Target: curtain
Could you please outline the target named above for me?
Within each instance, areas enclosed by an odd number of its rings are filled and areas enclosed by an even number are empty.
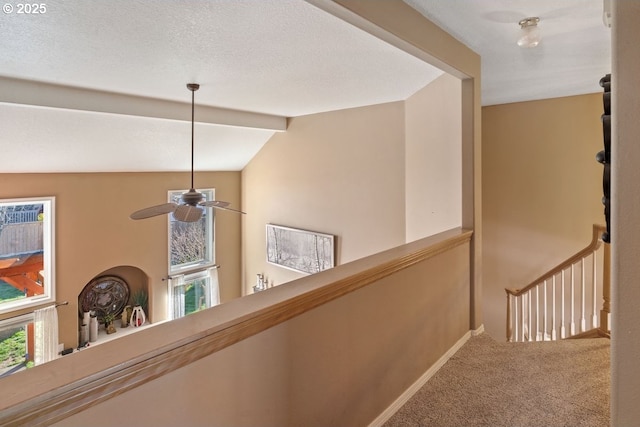
[[[58,354],[58,318],[56,306],[50,306],[45,308],[34,311],[34,320],[35,350],[34,361],[36,365],[48,362],[57,358]]]
[[[168,280],[169,292],[169,318],[176,319],[203,308],[203,306],[207,308],[220,304],[218,273],[218,269],[215,267],[190,274],[173,276]]]
[[[220,303],[219,291],[218,270],[217,266],[209,269],[210,281],[210,301],[208,301],[208,307],[212,307]]]
[[[177,275],[179,276],[174,276],[169,279],[169,290],[171,310],[170,317],[172,319],[176,319],[185,316],[184,306],[185,308],[185,296],[184,279],[184,275]]]

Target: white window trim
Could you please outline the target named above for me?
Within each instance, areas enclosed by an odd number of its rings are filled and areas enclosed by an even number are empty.
[[[185,315],[177,316],[174,310],[175,303],[174,298],[175,287],[184,286],[184,283],[203,278],[208,276],[209,280],[209,290],[207,294],[208,298],[207,307],[210,308],[216,305],[220,304],[219,281],[217,277],[217,266],[213,266],[190,273],[171,276],[168,281],[168,294],[167,315],[169,319],[173,320],[184,316]]]
[[[196,273],[213,267],[216,265],[215,240],[215,216],[214,209],[208,206],[208,214],[211,222],[211,226],[208,231],[206,238],[208,241],[212,242],[212,246],[209,248],[211,252],[211,261],[207,263],[189,264],[173,267],[171,263],[171,216],[167,215],[167,234],[168,238],[167,245],[167,257],[169,275],[173,276]],[[195,190],[202,193],[211,191],[211,200],[215,200],[215,189],[211,188],[207,188],[203,189],[197,189]],[[177,190],[169,190],[167,193],[167,199],[170,203],[172,193],[179,192],[183,193],[190,190],[185,189],[181,189]]]
[[[48,303],[55,302],[55,256],[54,252],[55,244],[55,197],[40,197],[9,199],[4,199],[0,200],[1,204],[11,204],[20,203],[24,204],[37,203],[44,203],[44,218],[48,220],[43,221],[43,275],[45,279],[43,294],[4,303],[0,303],[0,314],[8,313],[19,310],[39,306]]]
[[[35,321],[35,317],[33,312],[25,314],[16,316],[1,320],[0,321],[0,330],[8,329],[16,327],[20,327],[25,326]]]

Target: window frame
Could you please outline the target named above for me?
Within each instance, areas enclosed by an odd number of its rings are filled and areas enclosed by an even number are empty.
[[[175,276],[172,276],[168,283],[168,319],[173,320],[187,316],[192,313],[196,313],[202,310],[210,308],[220,304],[219,283],[214,283],[213,272],[218,266],[213,266],[188,273]],[[190,283],[202,279],[206,279],[206,307],[203,309],[197,310],[191,313],[186,313],[179,316],[176,315],[175,304],[175,289],[181,286],[185,286]]]
[[[15,373],[15,369],[19,367],[24,368],[28,368],[29,358],[30,355],[32,361],[36,354],[29,355],[29,334],[34,332],[32,327],[30,331],[29,325],[34,325],[35,319],[34,313],[28,313],[0,320],[0,332],[13,328],[25,328],[26,335],[25,340],[25,361],[13,367],[6,372],[0,375],[0,379]]]
[[[0,199],[0,207],[7,205],[18,205],[43,204],[43,228],[42,232],[43,246],[43,275],[44,277],[43,294],[14,300],[6,302],[0,302],[0,314],[10,313],[27,308],[36,307],[45,304],[55,302],[56,291],[55,280],[55,196],[47,196],[43,197],[14,198],[10,199]]]
[[[186,263],[174,266],[172,264],[172,220],[173,214],[169,214],[167,220],[167,233],[168,239],[167,243],[168,255],[168,269],[169,275],[188,274],[195,273],[215,266],[215,213],[212,207],[205,207],[206,229],[206,234],[205,238],[207,243],[205,260],[201,262],[196,262]],[[195,190],[202,193],[206,201],[215,200],[215,189],[209,188]],[[182,189],[184,190],[169,190],[167,199],[171,203],[176,193],[184,194],[190,190]],[[207,256],[211,259],[206,260]]]

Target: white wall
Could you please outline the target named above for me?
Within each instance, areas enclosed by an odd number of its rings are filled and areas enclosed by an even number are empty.
[[[461,226],[462,193],[461,126],[461,83],[459,79],[447,74],[443,75],[409,98],[405,103],[406,137],[405,146],[406,168],[406,241],[408,242],[456,227]]]

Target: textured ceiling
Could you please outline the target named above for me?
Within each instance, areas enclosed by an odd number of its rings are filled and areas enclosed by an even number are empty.
[[[122,0],[59,0],[47,2],[47,13],[39,16],[9,15],[0,20],[0,32],[11,36],[4,37],[0,47],[1,75],[93,89],[174,100],[190,99],[184,84],[193,80],[203,85],[198,94],[198,103],[228,108],[286,116],[296,116],[406,98],[435,75],[429,66],[301,0],[220,0],[216,1]]]
[[[603,0],[412,0],[404,1],[479,54],[482,59],[482,105],[490,105],[600,92],[599,79],[611,71],[611,31],[603,24]],[[521,31],[518,23],[521,19],[533,16],[540,17],[539,27],[542,41],[536,48],[524,49],[515,45]]]
[[[188,81],[201,83],[201,89],[196,94],[196,131],[196,170],[241,170],[278,128],[258,125],[245,112],[263,113],[270,120],[406,99],[442,72],[302,0],[227,0],[207,1],[185,0],[47,0],[46,13],[38,15],[3,14],[0,18],[0,121],[3,154],[0,158],[0,172],[56,172],[189,170],[190,164],[190,138]],[[596,92],[599,77],[610,70],[610,33],[602,23],[602,0],[410,0],[406,2],[482,55],[483,105]],[[540,15],[543,43],[534,50],[522,50],[515,45],[519,18]],[[218,126],[220,109],[228,109],[242,126]]]
[[[50,0],[45,15],[4,14],[0,19],[0,77],[8,88],[14,79],[189,103],[191,95],[184,84],[197,81],[202,87],[196,94],[196,104],[289,117],[405,99],[440,75],[441,71],[385,43],[302,0],[196,1],[142,0]],[[26,106],[20,98],[28,94],[13,93],[10,101],[0,90],[0,126],[3,130],[3,155],[0,159],[0,171],[141,171],[189,169],[190,124],[180,121]],[[241,170],[275,131],[203,124],[196,127],[196,168],[208,170]],[[42,97],[41,101],[30,99],[24,103],[55,106],[55,100],[45,99],[35,88],[29,96]],[[67,97],[58,93],[61,106]],[[15,161],[28,156],[29,162]]]

